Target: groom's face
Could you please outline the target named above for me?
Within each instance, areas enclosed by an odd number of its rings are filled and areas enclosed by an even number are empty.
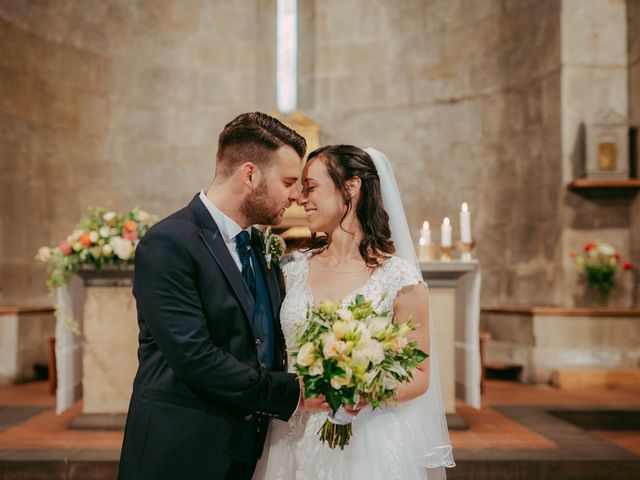
[[[299,193],[297,184],[301,170],[301,159],[292,147],[282,146],[272,154],[272,158],[268,161],[268,166],[260,170],[261,176],[259,184],[246,198],[242,209],[245,214],[252,224],[276,225],[281,222],[285,211],[297,198]]]

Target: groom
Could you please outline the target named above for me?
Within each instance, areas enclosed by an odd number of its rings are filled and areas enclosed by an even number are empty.
[[[301,396],[299,382],[294,374],[285,373],[286,357],[285,343],[279,320],[279,312],[284,293],[279,266],[266,264],[259,232],[252,224],[279,224],[286,208],[297,198],[297,181],[307,144],[300,135],[268,115],[259,112],[242,114],[225,126],[219,137],[215,178],[208,189],[196,194],[188,206],[161,221],[146,234],[136,250],[133,294],[136,298],[139,328],[138,370],[134,381],[118,475],[119,480],[138,479],[250,479],[262,450],[270,417],[286,421],[296,409]]]

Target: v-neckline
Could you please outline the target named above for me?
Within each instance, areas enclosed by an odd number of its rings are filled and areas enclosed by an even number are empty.
[[[305,266],[304,285],[306,292],[311,304],[315,307],[320,306],[316,301],[315,297],[309,283],[309,278],[310,266],[309,259],[311,255],[311,251],[304,254],[305,260]],[[368,286],[376,274],[383,268],[386,263],[386,261],[372,272],[364,284],[352,290],[349,294],[338,300],[341,306],[348,300],[352,299],[354,297]]]

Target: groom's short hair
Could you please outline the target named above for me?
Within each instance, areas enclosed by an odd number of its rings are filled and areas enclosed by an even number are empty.
[[[241,165],[246,162],[252,162],[262,168],[267,168],[272,153],[285,145],[292,147],[301,158],[305,155],[307,145],[305,139],[292,129],[288,127],[275,118],[261,112],[243,113],[227,124],[219,135],[216,159],[216,174],[226,178],[231,174]]]

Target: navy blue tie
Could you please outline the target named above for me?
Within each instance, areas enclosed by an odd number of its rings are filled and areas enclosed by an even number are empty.
[[[235,238],[236,249],[239,256],[242,268],[242,276],[254,299],[256,296],[256,282],[253,270],[252,269],[250,260],[251,256],[251,241],[249,233],[243,229]]]

